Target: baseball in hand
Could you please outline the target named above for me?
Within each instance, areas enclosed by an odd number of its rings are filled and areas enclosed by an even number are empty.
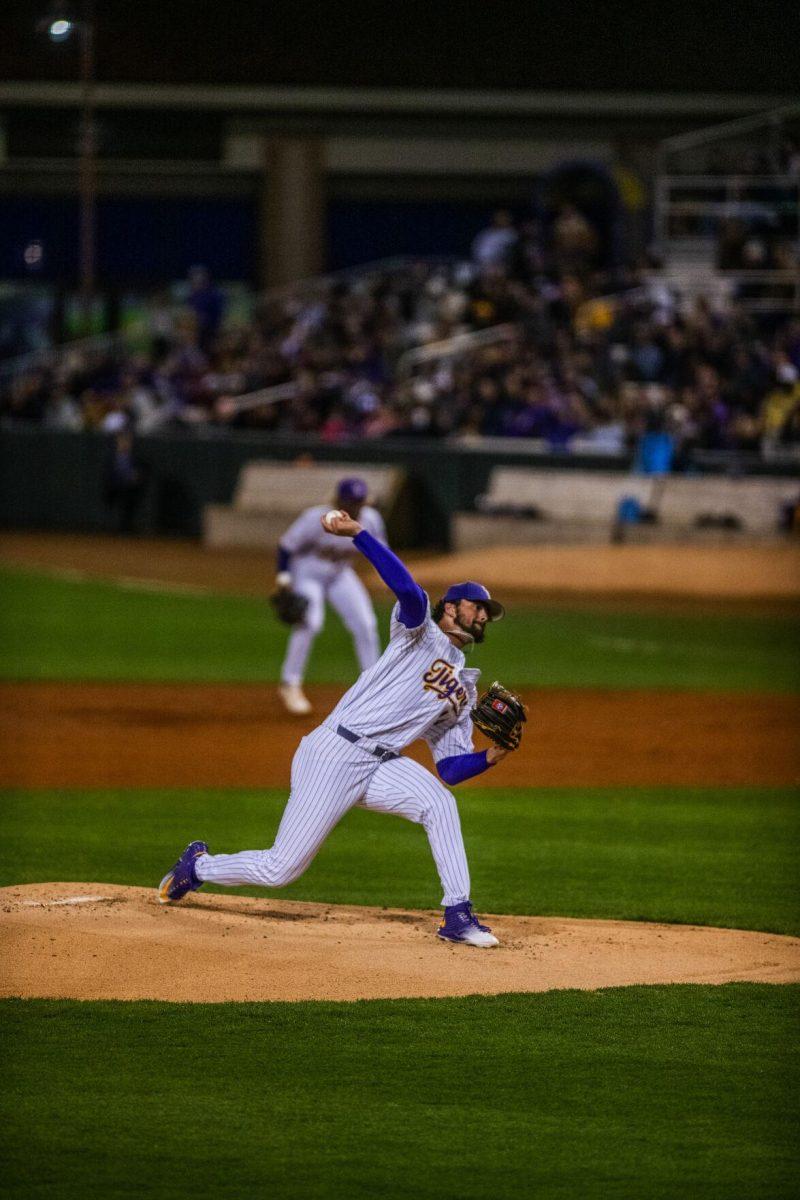
[[[334,532],[334,522],[341,518],[345,518],[347,514],[340,510],[330,510],[323,516],[323,524],[329,532]]]

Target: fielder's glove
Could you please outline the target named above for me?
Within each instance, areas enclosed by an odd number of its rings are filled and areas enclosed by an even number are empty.
[[[522,726],[527,718],[526,710],[519,697],[496,681],[480,697],[471,711],[471,718],[474,724],[497,745],[508,750],[515,750],[519,747],[522,736]]]
[[[306,597],[285,588],[280,588],[270,596],[270,602],[279,620],[288,625],[296,625],[303,621],[309,603]]]

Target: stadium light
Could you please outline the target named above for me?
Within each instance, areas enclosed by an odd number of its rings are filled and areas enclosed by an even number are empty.
[[[50,21],[47,32],[50,39],[54,42],[63,42],[69,38],[75,27],[74,22],[66,18],[58,18]]]
[[[77,33],[80,59],[81,108],[79,147],[79,272],[82,315],[86,334],[91,331],[92,307],[95,284],[97,165],[97,145],[94,104],[95,74],[95,37],[94,0],[76,0],[78,16],[72,16],[72,8],[63,3],[58,3],[51,7],[49,16],[37,23],[37,29],[45,29],[50,40],[56,43],[66,43],[73,33]]]

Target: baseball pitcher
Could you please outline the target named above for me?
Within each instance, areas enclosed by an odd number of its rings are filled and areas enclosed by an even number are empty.
[[[444,918],[436,933],[444,940],[482,947],[497,946],[498,940],[471,910],[469,873],[455,798],[448,788],[486,771],[519,745],[526,713],[518,698],[496,683],[478,701],[477,682],[479,670],[465,667],[465,648],[484,642],[487,624],[503,617],[504,609],[479,582],[453,584],[431,611],[428,597],[394,553],[345,511],[330,511],[321,520],[326,531],[338,537],[351,539],[396,596],[389,645],[375,664],[364,672],[326,719],[301,741],[293,759],[290,795],[271,849],[211,855],[205,842],[192,841],[158,887],[161,903],[176,901],[205,883],[283,887],[302,875],[335,825],[354,806],[405,817],[424,826],[443,890]],[[418,738],[424,738],[432,752],[439,778],[401,752]],[[494,742],[488,749],[476,752],[471,738],[474,723]]]

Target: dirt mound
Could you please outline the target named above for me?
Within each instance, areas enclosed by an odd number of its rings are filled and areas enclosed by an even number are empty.
[[[415,577],[431,594],[444,589],[453,579],[474,578],[490,580],[493,594],[573,595],[646,596],[743,599],[755,598],[796,599],[800,593],[800,549],[794,545],[759,547],[715,547],[670,544],[646,546],[607,545],[595,546],[498,546],[478,551],[464,551],[414,564]]]
[[[287,717],[271,685],[232,685],[23,683],[0,685],[0,744],[10,750],[0,758],[0,787],[287,787],[291,760],[300,739],[335,705],[343,688],[309,687],[316,715],[305,719]],[[800,779],[800,743],[796,737],[800,702],[795,696],[684,692],[554,688],[527,692],[533,722],[519,752],[504,762],[500,770],[472,780],[469,786],[704,786],[791,785]],[[430,769],[428,748],[413,747],[410,753]]]
[[[770,934],[690,926],[491,915],[487,919],[502,941],[499,948],[484,951],[443,943],[434,936],[437,913],[303,903],[225,895],[195,895],[175,906],[160,906],[155,890],[94,883],[49,883],[0,888],[2,951],[5,967],[0,988],[2,996],[207,1002],[375,999],[580,989],[655,983],[800,982],[800,939]]]

